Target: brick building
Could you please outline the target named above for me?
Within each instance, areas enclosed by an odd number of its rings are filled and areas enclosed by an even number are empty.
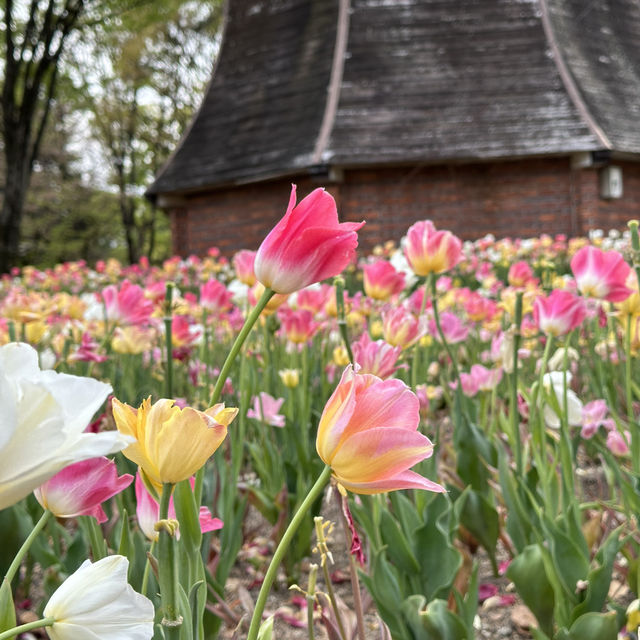
[[[578,234],[594,227],[619,227],[640,214],[640,2],[633,0],[228,0],[222,46],[213,77],[200,109],[176,151],[148,190],[148,195],[170,212],[175,252],[203,254],[213,244],[228,253],[240,248],[255,248],[286,208],[291,181],[297,183],[299,198],[318,186],[325,186],[336,199],[341,220],[368,220],[360,235],[362,248],[400,237],[414,220],[427,218],[467,239],[484,234],[531,236],[544,232]]]

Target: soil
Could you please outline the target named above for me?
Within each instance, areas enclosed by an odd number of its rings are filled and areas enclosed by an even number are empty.
[[[488,593],[496,592],[479,604],[476,622],[476,640],[508,638],[515,640],[527,639],[532,637],[528,630],[532,624],[536,624],[533,616],[516,595],[513,586],[505,576],[493,576],[491,565],[483,550],[479,549],[475,557],[479,564],[479,582]],[[257,550],[264,552],[263,561],[267,563],[273,550],[273,543],[266,538],[257,536],[250,545],[244,547],[237,566],[227,583],[226,604],[233,614],[221,635],[225,640],[239,640],[244,639],[251,612],[259,591],[262,571],[255,568]],[[310,640],[306,625],[306,609],[300,606],[303,601],[300,592],[287,590],[285,575],[281,572],[278,583],[272,590],[267,602],[266,615],[275,614],[273,640]],[[349,563],[343,531],[337,525],[340,515],[334,501],[326,502],[322,515],[336,524],[331,537],[332,541],[330,548],[334,562],[330,570],[335,593],[346,604],[345,621],[353,617],[353,591],[351,584]],[[383,632],[383,626],[366,591],[363,587],[364,596],[366,640],[390,639]],[[329,640],[328,635],[320,618],[320,612],[316,609],[314,616],[314,631],[316,640]],[[252,512],[248,518],[249,528],[256,531],[265,531],[265,525],[258,513]],[[309,561],[303,563],[301,574],[306,587]],[[326,592],[324,580],[320,571],[316,590]],[[499,549],[498,562],[506,560],[508,556],[503,549]],[[315,554],[310,561],[319,564],[319,556]]]

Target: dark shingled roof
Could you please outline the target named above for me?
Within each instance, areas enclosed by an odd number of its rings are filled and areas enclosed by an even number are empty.
[[[224,38],[213,78],[198,114],[173,156],[148,191],[149,195],[177,193],[300,173],[319,165],[362,166],[392,163],[459,161],[488,158],[508,158],[606,149],[640,154],[640,1],[630,0],[229,0]]]

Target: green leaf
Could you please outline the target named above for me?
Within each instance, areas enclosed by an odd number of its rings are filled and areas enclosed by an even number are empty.
[[[392,505],[394,513],[401,525],[402,530],[407,534],[416,530],[422,523],[415,505],[402,491],[389,492],[389,499]]]
[[[426,601],[425,597],[421,595],[412,595],[402,603],[401,610],[416,640],[468,640],[466,627],[458,616],[448,609],[446,601],[438,599],[432,601],[424,608]]]
[[[488,482],[489,474],[485,461],[492,466],[496,466],[496,450],[480,429],[465,418],[461,418],[456,424],[454,431],[454,443],[457,453],[457,472],[464,482],[478,491],[485,493],[489,490]]]
[[[515,585],[518,593],[524,602],[536,617],[543,632],[549,636],[553,635],[554,603],[554,591],[546,573],[543,552],[538,544],[526,546],[521,554],[514,558],[507,569],[506,575]]]
[[[272,615],[260,625],[257,636],[258,640],[272,640],[273,631],[274,623],[274,616]]]
[[[183,621],[179,628],[180,634],[180,640],[193,640],[193,628],[191,624],[191,612],[189,599],[181,584],[178,584],[178,592],[179,608]]]
[[[603,608],[608,594],[615,558],[624,541],[620,534],[620,528],[611,532],[596,554],[594,561],[598,564],[589,573],[587,577],[588,585],[585,600],[575,607],[572,613],[572,620],[576,620],[588,612],[601,612]]]
[[[82,532],[78,530],[67,550],[67,552],[62,564],[66,573],[70,575],[75,572],[88,556],[88,546],[85,538]]]
[[[534,519],[531,514],[527,513],[525,506],[525,497],[519,493],[519,489],[512,477],[512,471],[510,470],[506,452],[502,447],[499,450],[498,468],[499,472],[499,479],[503,496],[509,516],[506,520],[506,529],[513,544],[517,551],[521,552],[526,546],[532,542],[531,531]]]
[[[589,569],[589,557],[584,555],[579,545],[546,517],[543,517],[542,524],[549,544],[555,572],[564,590],[568,600],[576,602],[576,586],[579,580],[586,579]]]
[[[418,552],[421,573],[422,587],[422,592],[428,600],[438,597],[443,597],[447,595],[462,562],[461,554],[453,545],[450,540],[448,524],[449,520],[449,512],[443,512],[435,522],[429,520],[415,532],[414,541],[414,547]]]
[[[131,544],[131,539],[129,527],[128,515],[126,510],[124,510],[120,519],[122,524],[118,549],[118,554],[129,558],[132,549]]]
[[[420,573],[420,566],[413,553],[406,538],[397,522],[388,510],[385,509],[381,514],[381,519],[380,526],[383,542],[387,547],[387,553],[391,562],[397,566],[400,570],[410,575]]]
[[[177,484],[174,490],[174,501],[176,513],[180,526],[180,540],[188,554],[199,553],[202,537],[199,519],[199,509],[196,503],[194,495],[188,479]]]
[[[571,625],[567,639],[570,640],[616,640],[618,635],[619,630],[616,613],[612,611],[604,614],[593,612],[587,613],[581,616]]]
[[[361,579],[369,591],[375,602],[379,613],[384,622],[389,626],[393,638],[411,640],[405,625],[400,614],[400,606],[402,599],[400,584],[394,567],[387,562],[384,549],[374,553],[371,562],[369,574],[360,573]]]
[[[4,579],[0,588],[0,631],[5,631],[16,626],[16,621],[15,608],[10,583],[5,579]]]
[[[454,508],[460,522],[480,543],[488,553],[494,572],[497,576],[497,566],[495,553],[499,532],[499,517],[497,511],[485,497],[470,487],[467,487],[455,504]]]

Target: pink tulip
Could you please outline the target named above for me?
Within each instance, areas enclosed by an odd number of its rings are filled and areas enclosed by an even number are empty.
[[[105,457],[98,457],[89,459],[69,465],[63,469],[34,491],[35,497],[42,506],[50,511],[57,517],[69,518],[84,515],[93,516],[100,523],[105,522],[107,517],[101,505],[105,501],[124,490],[133,480],[133,476],[126,474],[118,477],[115,463]]]
[[[590,402],[582,407],[582,421],[581,436],[586,439],[592,438],[598,430],[600,426],[604,427],[607,431],[616,430],[616,425],[614,420],[606,417],[608,410],[605,400],[600,399]]]
[[[607,447],[614,455],[621,456],[627,455],[629,451],[629,447],[630,435],[629,431],[625,431],[623,436],[620,432],[615,429],[613,429],[608,432],[606,442]]]
[[[477,386],[479,391],[491,391],[498,385],[502,378],[503,374],[502,369],[489,369],[479,364],[474,364],[471,368],[470,373]]]
[[[278,413],[284,401],[284,398],[277,399],[265,392],[260,392],[259,395],[253,398],[253,408],[247,411],[247,417],[255,419],[275,427],[285,427],[285,416]]]
[[[97,352],[99,345],[88,332],[84,332],[82,336],[80,345],[73,353],[69,355],[68,360],[72,362],[78,361],[89,362],[94,362],[98,363],[106,361],[108,359],[106,355],[102,355]]]
[[[159,504],[147,490],[138,471],[135,481],[136,507],[136,515],[140,529],[149,540],[153,541],[157,541],[159,533],[155,529],[155,525],[159,518],[159,513],[160,509]],[[207,507],[201,506],[199,512],[199,520],[201,532],[204,533],[222,528],[224,523],[219,519],[212,517],[211,513]],[[168,519],[176,519],[176,514],[174,504],[173,496],[171,496],[168,511]],[[194,479],[190,478],[190,483],[193,490]]]
[[[383,340],[372,341],[366,331],[358,341],[352,344],[352,349],[354,360],[360,367],[359,372],[363,374],[371,374],[383,379],[391,377],[399,367],[396,363],[402,351],[402,347],[398,346],[394,347]]]
[[[513,287],[521,288],[526,286],[527,284],[536,282],[533,272],[528,262],[524,261],[520,261],[511,265],[508,274],[508,283]]]
[[[233,265],[235,269],[236,275],[239,280],[250,287],[254,285],[256,281],[256,277],[254,269],[254,264],[256,255],[256,251],[242,250],[233,255]]]
[[[585,246],[576,252],[571,261],[571,268],[577,283],[578,288],[583,295],[613,302],[620,302],[626,299],[634,292],[626,286],[626,281],[631,269],[619,252],[615,251],[605,251],[593,246]]]
[[[376,300],[386,301],[392,296],[402,292],[405,285],[405,274],[397,271],[390,262],[383,260],[379,260],[363,266],[363,280],[364,290],[367,296]]]
[[[405,256],[415,274],[425,276],[431,273],[440,273],[450,270],[460,261],[462,253],[462,242],[449,231],[436,231],[433,221],[425,220],[416,223],[410,227],[407,233],[407,242],[405,248]]]
[[[209,312],[219,314],[229,310],[231,306],[231,302],[232,294],[222,283],[215,279],[210,279],[200,287],[200,305]]]
[[[548,335],[556,336],[565,335],[580,325],[583,321],[587,312],[584,300],[569,291],[556,289],[547,296],[540,296],[535,299],[533,311],[535,323],[542,332]]]
[[[265,286],[280,294],[287,294],[301,289],[311,284],[339,274],[354,258],[358,241],[356,231],[365,223],[339,223],[335,201],[324,189],[318,188],[306,197],[296,206],[296,186],[292,185],[290,201],[285,215],[263,241],[257,253],[254,266],[257,279]]]
[[[463,301],[465,311],[469,320],[473,322],[491,321],[498,312],[498,307],[495,301],[475,292],[471,292]]]
[[[153,302],[145,297],[144,291],[140,286],[131,284],[128,280],[124,280],[119,289],[114,285],[110,285],[104,288],[101,294],[101,298],[105,305],[106,315],[109,321],[121,324],[139,325],[147,323],[153,311]]]
[[[334,288],[330,285],[322,285],[309,287],[299,291],[297,295],[297,306],[301,309],[306,309],[312,312],[314,316],[320,313],[325,307],[328,301],[329,296],[335,297]]]
[[[460,373],[460,381],[462,390],[465,396],[469,397],[473,397],[478,393],[479,389],[477,382],[470,373]],[[450,383],[451,389],[456,389],[458,385],[458,381],[454,381]]]
[[[450,344],[456,344],[464,341],[468,337],[469,329],[456,314],[449,312],[444,312],[440,314],[440,324],[446,341]],[[429,322],[429,333],[438,339],[441,339],[435,322],[435,318],[431,318]]]
[[[383,335],[386,342],[395,347],[398,346],[404,349],[412,345],[424,335],[426,331],[424,324],[408,311],[402,307],[395,307],[382,313],[383,331]]]
[[[326,405],[319,423],[316,446],[320,458],[330,466],[337,481],[346,489],[355,493],[372,494],[407,488],[424,489],[443,493],[443,487],[408,469],[416,463],[431,456],[434,447],[428,438],[417,431],[420,418],[418,398],[401,380],[393,379],[383,381],[373,375],[356,373],[350,364],[345,370],[339,383]]]
[[[283,331],[289,341],[295,344],[303,344],[312,339],[320,325],[314,321],[314,316],[312,312],[306,309],[292,310],[286,307],[279,315]]]

